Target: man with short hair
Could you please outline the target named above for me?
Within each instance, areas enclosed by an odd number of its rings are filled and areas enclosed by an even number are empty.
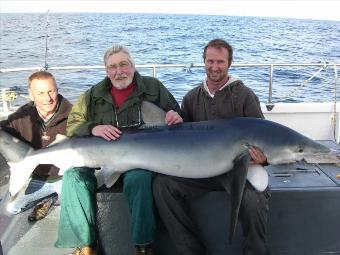
[[[230,44],[221,39],[214,39],[205,46],[203,56],[206,73],[206,77],[203,82],[191,90],[184,96],[181,109],[184,121],[193,122],[220,119],[227,119],[235,117],[249,117],[264,118],[260,106],[259,100],[252,90],[244,85],[242,81],[228,74],[228,70],[232,62],[233,50]],[[190,216],[187,206],[187,201],[201,196],[209,191],[226,190],[230,195],[232,171],[225,174],[211,178],[195,179],[190,179],[168,176],[159,174],[155,176],[153,183],[153,192],[156,206],[165,225],[180,255],[200,255],[207,254],[205,246],[197,234],[197,228]],[[239,214],[245,239],[244,244],[244,255],[269,255],[267,244],[266,232],[268,213],[268,201],[269,195],[268,190],[261,192],[255,190],[248,181],[245,186]],[[266,157],[261,151],[255,148],[249,148],[249,154],[254,164],[266,164]]]
[[[67,118],[72,106],[70,102],[58,93],[58,89],[56,81],[54,77],[50,72],[44,71],[39,71],[30,75],[28,79],[28,90],[31,101],[21,107],[16,111],[9,115],[7,119],[0,122],[0,125],[3,130],[23,141],[26,142],[35,149],[45,148],[55,140],[57,134],[65,134]],[[40,165],[33,171],[33,183],[35,179],[40,179],[52,182],[59,178],[58,173],[59,169],[52,165]],[[39,220],[45,217],[56,199],[55,197],[50,197],[37,205],[28,218],[31,221]]]
[[[113,142],[121,137],[127,128],[137,128],[142,124],[141,111],[142,100],[156,104],[166,112],[165,121],[168,125],[181,123],[182,119],[177,112],[181,109],[175,99],[160,81],[155,78],[141,75],[136,71],[134,62],[127,48],[120,45],[114,45],[104,54],[104,62],[107,76],[100,82],[81,95],[71,111],[67,125],[67,136],[97,136],[109,141]],[[63,176],[61,209],[58,238],[55,247],[78,247],[72,254],[79,255],[92,255],[97,254],[96,218],[95,193],[97,189],[97,181],[94,173],[94,169],[80,167],[67,170]],[[123,183],[123,192],[128,202],[132,219],[132,240],[135,246],[135,255],[151,255],[154,232],[156,227],[153,204],[152,185],[153,173],[145,169],[132,169],[121,175]]]

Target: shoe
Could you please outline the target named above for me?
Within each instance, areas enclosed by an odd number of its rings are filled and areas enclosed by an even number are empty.
[[[98,255],[97,251],[94,249],[93,249],[89,246],[86,246],[82,247],[78,247],[69,255]]]
[[[46,217],[47,216],[50,209],[56,201],[57,199],[57,197],[51,197],[49,198],[44,200],[36,205],[32,212],[28,217],[28,221],[30,221],[32,222],[40,220]]]
[[[151,245],[144,245],[142,246],[136,246],[135,249],[135,255],[152,255],[153,253],[152,254],[152,249]]]

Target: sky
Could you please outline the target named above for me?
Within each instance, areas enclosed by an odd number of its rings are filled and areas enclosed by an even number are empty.
[[[140,13],[166,13],[189,14],[208,14],[219,15],[242,16],[279,17],[340,21],[340,0],[334,0],[259,0],[199,0],[126,0],[99,0],[95,1],[91,0],[70,0],[66,1],[44,0],[33,1],[27,0],[0,0],[0,13],[15,12],[47,12],[48,9],[51,12],[97,12]]]

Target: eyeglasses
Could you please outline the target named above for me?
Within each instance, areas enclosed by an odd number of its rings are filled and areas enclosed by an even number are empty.
[[[132,67],[131,66],[130,62],[126,61],[123,61],[117,64],[112,64],[107,66],[107,70],[108,69],[111,71],[115,71],[119,68],[118,67],[121,69],[124,69],[128,67]]]
[[[141,126],[143,124],[142,121],[141,113],[141,109],[139,106],[138,111],[138,122],[132,124],[126,125],[120,125],[118,121],[118,117],[117,113],[116,108],[114,108],[116,124],[117,129],[118,128],[135,128]]]

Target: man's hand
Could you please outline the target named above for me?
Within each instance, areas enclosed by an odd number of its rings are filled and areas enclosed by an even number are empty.
[[[251,157],[252,161],[252,163],[257,164],[265,164],[267,162],[267,158],[266,157],[263,153],[262,151],[255,147],[250,147],[249,149],[249,153]]]
[[[171,110],[167,112],[165,118],[165,123],[168,125],[178,124],[183,122],[183,120],[179,114],[173,110]]]
[[[98,125],[94,127],[91,132],[93,136],[98,136],[103,138],[108,141],[115,140],[119,139],[119,138],[122,133],[119,129],[111,125]]]

